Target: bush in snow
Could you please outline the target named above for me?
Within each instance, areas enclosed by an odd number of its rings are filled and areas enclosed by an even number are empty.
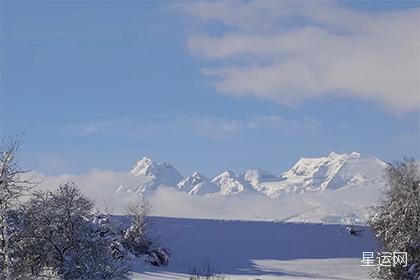
[[[159,247],[151,249],[148,253],[147,262],[155,266],[166,266],[169,264],[170,256],[168,249],[160,247]]]
[[[386,198],[381,205],[376,208],[376,214],[370,219],[370,224],[377,237],[383,244],[383,251],[390,252],[407,252],[408,256],[408,265],[405,267],[402,265],[388,267],[380,266],[373,273],[375,277],[383,279],[420,279],[420,178],[419,165],[413,160],[405,160],[394,165],[389,164],[386,169],[387,178],[389,187],[386,193]]]

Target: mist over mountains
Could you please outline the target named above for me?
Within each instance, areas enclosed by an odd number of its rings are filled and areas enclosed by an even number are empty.
[[[42,182],[38,188],[45,189],[55,189],[59,184],[73,180],[89,198],[94,200],[99,207],[111,209],[113,213],[124,214],[127,204],[131,201],[145,198],[151,203],[153,215],[171,217],[272,221],[325,223],[364,224],[369,216],[370,208],[380,200],[386,185],[383,172],[386,164],[377,158],[353,152],[349,154],[332,153],[324,157],[312,158],[301,158],[288,170],[275,174],[259,169],[249,169],[238,174],[228,169],[212,177],[196,172],[184,177],[171,163],[153,161],[152,159],[145,157],[135,163],[130,171],[122,172],[94,169],[84,174],[74,175],[47,176],[37,173]]]
[[[327,156],[316,158],[301,158],[291,169],[278,174],[273,174],[261,169],[251,169],[238,174],[230,170],[226,170],[212,178],[196,172],[184,178],[172,164],[156,162],[146,156],[137,162],[129,173],[138,178],[138,183],[134,186],[126,186],[122,185],[115,191],[143,194],[148,194],[156,190],[158,186],[172,187],[174,190],[192,195],[219,195],[223,196],[240,195],[262,195],[275,198],[284,194],[331,191],[355,187],[378,188],[384,185],[383,171],[386,163],[374,157],[365,157],[356,152],[349,154],[338,154],[333,152]]]

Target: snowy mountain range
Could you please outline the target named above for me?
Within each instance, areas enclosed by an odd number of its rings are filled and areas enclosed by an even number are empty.
[[[134,187],[119,186],[117,192],[146,193],[155,191],[158,186],[172,187],[178,191],[194,195],[220,195],[224,196],[241,195],[262,195],[275,198],[287,193],[298,193],[331,191],[357,187],[366,187],[381,188],[384,184],[383,172],[386,163],[374,157],[365,157],[356,152],[349,154],[338,154],[333,152],[327,156],[316,158],[302,158],[290,169],[278,175],[259,169],[252,169],[236,175],[233,171],[227,170],[212,178],[207,177],[197,172],[184,178],[171,164],[165,162],[161,163],[156,162],[146,156],[136,163],[130,172],[138,179],[138,184]]]

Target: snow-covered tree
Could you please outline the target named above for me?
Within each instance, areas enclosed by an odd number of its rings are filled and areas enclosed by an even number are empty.
[[[383,246],[382,251],[387,252],[407,252],[408,258],[406,267],[399,265],[388,267],[382,266],[378,266],[374,272],[374,276],[383,279],[411,279],[416,280],[420,279],[420,173],[419,164],[413,160],[404,160],[404,161],[388,165],[386,171],[388,182],[388,189],[384,200],[381,205],[377,207],[375,213],[370,222],[370,224],[378,239],[382,242]]]
[[[13,240],[18,232],[17,223],[13,222],[11,218],[13,213],[20,205],[20,199],[33,185],[32,183],[24,179],[23,176],[26,172],[19,165],[16,158],[21,143],[20,136],[2,141],[0,148],[0,279],[9,279],[11,272],[11,264],[12,260],[10,256],[12,249]]]
[[[125,230],[123,238],[123,244],[126,249],[130,251],[133,255],[138,256],[147,254],[152,244],[152,240],[149,240],[148,231],[149,226],[148,217],[150,210],[149,205],[144,201],[136,201],[129,204],[127,208],[127,213],[131,220],[131,226]]]
[[[61,279],[128,279],[128,270],[123,259],[114,258],[111,252],[113,244],[111,240],[103,236],[94,223],[93,204],[90,200],[83,196],[73,183],[62,184],[55,192],[36,192],[27,204],[22,213],[23,223],[23,232],[17,242],[18,251],[16,255],[19,260],[19,268],[14,269],[16,278],[30,275],[38,278],[51,276]]]
[[[151,237],[149,233],[149,227],[150,229],[149,221],[150,205],[144,200],[130,203],[127,208],[128,215],[131,219],[131,226],[125,230],[122,240],[123,246],[132,254],[137,257],[140,256],[147,256],[147,261],[151,264],[157,266],[166,266],[169,262],[169,251],[165,248],[159,246],[158,240]]]

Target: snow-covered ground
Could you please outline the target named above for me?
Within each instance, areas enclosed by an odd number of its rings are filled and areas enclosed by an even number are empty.
[[[134,271],[134,279],[185,279],[191,268],[195,267],[199,268],[208,263],[229,279],[295,279],[368,279],[368,269],[361,266],[362,251],[373,251],[376,245],[371,232],[365,227],[359,227],[362,231],[360,236],[351,236],[344,225],[328,225],[318,224],[242,221],[234,221],[191,219],[154,217],[152,223],[154,230],[159,233],[162,244],[168,247],[172,254],[170,263],[168,267],[158,268],[139,263],[135,264]]]

